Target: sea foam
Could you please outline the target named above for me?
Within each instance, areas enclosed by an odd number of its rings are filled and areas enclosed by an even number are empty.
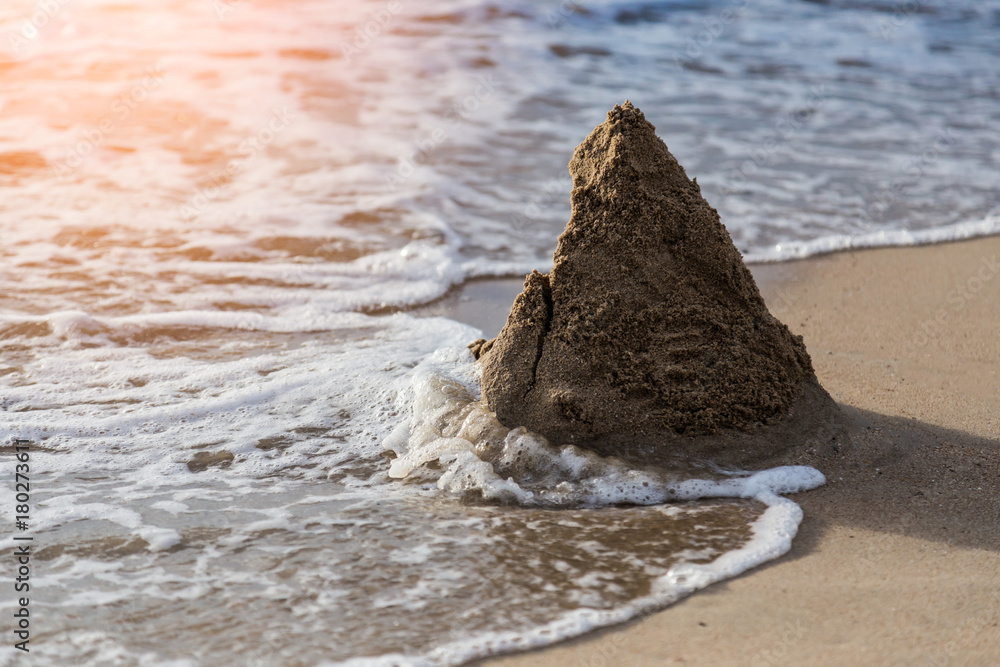
[[[385,440],[384,446],[395,454],[388,476],[400,480],[434,480],[440,490],[510,504],[532,507],[579,507],[596,508],[620,505],[649,505],[716,498],[749,498],[764,504],[765,510],[749,524],[751,537],[737,547],[712,557],[678,562],[651,582],[649,593],[612,609],[579,608],[527,631],[486,633],[440,646],[427,656],[388,655],[339,663],[352,666],[425,665],[457,664],[489,653],[527,649],[628,619],[662,607],[711,584],[736,575],[789,552],[803,514],[799,506],[781,495],[809,490],[826,483],[821,472],[807,466],[786,466],[756,472],[724,471],[709,465],[711,476],[691,479],[690,470],[678,471],[654,467],[636,468],[614,457],[604,457],[570,445],[558,447],[524,428],[506,429],[478,399],[477,368],[466,349],[441,349],[414,369],[411,393],[404,394],[413,414]],[[694,550],[692,556],[705,556]]]

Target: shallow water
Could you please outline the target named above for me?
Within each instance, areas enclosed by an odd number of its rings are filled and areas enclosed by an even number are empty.
[[[1000,4],[988,3],[621,2],[546,3],[176,0],[161,2],[68,0],[59,3],[5,2],[0,13],[0,437],[33,440],[31,533],[36,537],[32,664],[223,664],[235,656],[262,664],[308,664],[399,653],[391,660],[451,664],[485,652],[542,644],[640,613],[781,552],[793,535],[797,508],[773,494],[818,483],[805,471],[777,488],[713,470],[682,471],[705,481],[692,492],[679,471],[636,471],[592,461],[575,472],[556,465],[579,455],[531,444],[536,463],[562,472],[532,477],[530,465],[502,478],[504,448],[448,442],[432,427],[419,442],[407,440],[442,405],[435,390],[456,382],[474,400],[475,379],[461,349],[480,332],[452,320],[407,312],[478,276],[518,275],[546,265],[569,212],[568,160],[575,145],[625,97],[643,109],[749,257],[780,259],[842,247],[952,238],[998,230]],[[408,450],[419,463],[406,478],[388,474]],[[625,482],[640,478],[659,491],[644,497]],[[705,495],[766,497],[761,500],[684,500]],[[0,607],[14,606],[5,588]]]
[[[757,507],[731,504],[558,511],[474,506],[431,497],[373,499],[353,496],[341,485],[316,483],[303,498],[301,487],[269,491],[253,501],[218,498],[178,504],[174,499],[130,506],[152,520],[176,526],[181,537],[176,547],[156,554],[135,543],[127,530],[103,520],[80,520],[60,532],[59,542],[72,544],[40,552],[46,587],[79,592],[42,610],[47,636],[38,651],[95,664],[114,664],[115,657],[155,656],[154,663],[223,664],[236,658],[244,664],[315,664],[366,655],[397,654],[376,664],[452,664],[496,648],[525,647],[626,617],[620,610],[642,598],[653,598],[655,581],[679,561],[703,563],[746,542],[746,524],[760,513]]]

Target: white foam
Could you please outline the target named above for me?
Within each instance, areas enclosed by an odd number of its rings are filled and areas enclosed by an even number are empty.
[[[737,549],[724,553],[708,563],[689,562],[704,559],[704,551],[684,551],[688,560],[675,565],[653,583],[650,594],[612,610],[578,609],[526,632],[484,633],[439,647],[426,656],[393,655],[355,659],[338,664],[356,666],[421,665],[454,665],[485,655],[540,646],[599,627],[628,620],[641,613],[664,606],[688,594],[787,553],[803,516],[799,506],[780,495],[813,489],[825,483],[824,475],[811,467],[797,466],[780,467],[748,474],[721,476],[715,479],[687,479],[665,470],[631,468],[615,458],[604,458],[571,446],[557,447],[524,429],[504,429],[478,401],[474,383],[476,368],[466,350],[440,350],[414,370],[412,394],[401,394],[413,410],[407,429],[396,429],[383,445],[397,454],[389,475],[400,480],[414,475],[435,477],[438,488],[455,493],[475,492],[488,499],[499,499],[526,505],[581,505],[595,507],[622,504],[652,504],[672,500],[693,500],[707,498],[752,498],[766,505],[766,511],[751,525],[752,537]],[[440,469],[432,471],[421,467],[436,461]],[[585,574],[594,582],[602,581],[600,573]]]
[[[841,234],[825,236],[809,240],[790,240],[777,244],[770,248],[748,253],[745,258],[747,262],[764,262],[783,261],[806,258],[812,256],[853,249],[923,245],[971,239],[1000,233],[1000,213],[994,213],[981,220],[970,221],[926,229],[914,230],[897,228],[856,234]]]
[[[175,515],[185,512],[190,511],[190,507],[186,503],[168,500],[166,501],[159,501],[152,504],[151,507],[155,509],[161,509]]]
[[[625,622],[660,609],[704,587],[739,574],[788,552],[802,517],[801,509],[794,502],[776,495],[773,490],[780,489],[790,492],[812,488],[823,483],[822,475],[810,468],[795,467],[765,471],[750,478],[739,491],[768,504],[764,514],[751,525],[752,538],[741,547],[723,554],[708,564],[681,563],[654,581],[650,594],[609,610],[581,608],[566,612],[551,621],[525,631],[482,633],[440,646],[425,655],[406,655],[397,653],[372,657],[360,657],[340,662],[323,662],[322,665],[346,667],[433,667],[459,665],[483,656],[542,647],[602,627]],[[722,493],[737,492],[738,485],[729,485]],[[700,554],[687,554],[696,557]]]
[[[726,479],[687,479],[675,471],[653,468],[637,469],[614,457],[607,458],[570,445],[555,447],[543,437],[524,428],[506,429],[478,399],[478,390],[474,383],[478,369],[467,349],[439,350],[414,370],[411,391],[401,395],[401,413],[412,409],[408,427],[395,429],[382,445],[396,454],[388,476],[399,479],[412,475],[427,463],[438,462],[440,473],[421,470],[421,476],[436,475],[437,488],[454,493],[474,492],[488,499],[510,500],[524,505],[585,506],[599,507],[620,504],[656,504],[672,500],[691,500],[714,497],[761,498],[810,489],[825,483],[822,474],[812,468],[783,467]]]

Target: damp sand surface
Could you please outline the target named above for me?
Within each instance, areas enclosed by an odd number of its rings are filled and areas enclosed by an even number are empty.
[[[790,552],[779,560],[634,621],[544,650],[480,663],[501,666],[690,664],[694,665],[995,664],[1000,656],[1000,471],[1000,343],[994,333],[1000,326],[1000,274],[991,269],[1000,255],[1000,238],[924,247],[851,252],[780,265],[751,265],[770,310],[806,339],[819,379],[844,409],[852,447],[839,453],[801,449],[799,458],[825,472],[828,484],[796,498],[806,516]]]

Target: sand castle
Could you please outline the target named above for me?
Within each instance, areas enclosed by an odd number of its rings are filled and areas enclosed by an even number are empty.
[[[477,341],[469,346],[482,365],[482,398],[505,427],[525,426],[557,443],[573,444],[607,454],[648,456],[652,454],[691,456],[738,464],[767,459],[825,424],[835,406],[818,382],[802,340],[770,314],[751,275],[723,224],[639,109],[626,102],[608,113],[607,121],[596,128],[576,150],[569,166],[573,181],[571,218],[559,239],[551,273],[529,275],[501,333],[493,341]]]

